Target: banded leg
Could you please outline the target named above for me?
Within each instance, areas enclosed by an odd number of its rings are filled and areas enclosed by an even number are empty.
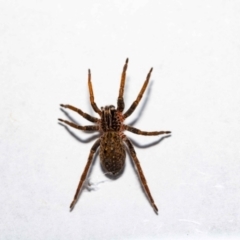
[[[125,130],[126,130],[139,135],[152,136],[164,134],[169,134],[172,132],[170,131],[154,131],[152,132],[142,131],[138,129],[127,125],[123,125]]]
[[[70,105],[68,105],[60,104],[61,107],[70,109],[76,112],[86,119],[91,122],[98,122],[99,120],[99,119],[92,116],[88,114],[83,112],[82,110]]]
[[[156,212],[157,214],[158,210],[158,209],[154,202],[153,198],[152,197],[145,178],[144,174],[140,165],[140,163],[136,155],[136,153],[132,144],[130,140],[125,136],[123,140],[124,140],[128,147],[130,152],[130,154],[133,160],[138,172],[141,183],[150,202],[152,206]]]
[[[128,110],[124,113],[123,117],[126,118],[130,116],[136,108],[140,101],[146,89],[149,82],[150,77],[151,75],[151,71],[152,73],[153,68],[151,68],[142,87],[141,91],[139,93],[137,98],[132,104]]]
[[[94,154],[98,148],[100,144],[100,139],[98,139],[94,144],[91,149],[90,152],[87,163],[83,172],[80,179],[76,192],[74,196],[74,198],[70,206],[70,210],[72,210],[74,207],[77,201],[78,197],[79,194],[83,184],[87,176],[90,166],[91,166]]]
[[[124,106],[125,106],[123,97],[124,89],[125,84],[126,74],[128,63],[128,58],[127,58],[124,65],[121,77],[121,79],[119,93],[118,99],[117,102],[117,110],[121,112],[124,110]]]
[[[80,130],[91,131],[97,131],[99,130],[99,126],[97,125],[81,126],[71,122],[65,120],[59,119],[58,120],[62,122],[63,122],[68,125],[72,127]]]
[[[92,85],[91,80],[91,72],[89,68],[88,73],[88,84],[90,96],[90,100],[93,110],[99,114],[101,117],[101,111],[98,107],[94,101],[94,97]]]

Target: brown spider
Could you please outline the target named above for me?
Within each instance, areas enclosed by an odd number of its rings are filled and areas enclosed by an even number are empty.
[[[68,121],[60,119],[58,120],[74,128],[87,131],[100,131],[102,134],[100,138],[95,142],[91,149],[86,166],[83,172],[73,200],[70,206],[70,210],[72,210],[78,198],[79,193],[86,178],[95,153],[100,145],[100,160],[103,167],[107,172],[113,175],[119,174],[123,169],[126,155],[125,144],[128,148],[131,156],[137,169],[141,183],[150,202],[157,213],[158,209],[152,197],[134,148],[131,142],[123,132],[126,130],[136,134],[150,136],[165,134],[170,134],[170,131],[156,131],[150,132],[142,131],[133,127],[123,124],[124,120],[131,115],[136,108],[141,99],[149,81],[151,73],[153,68],[151,68],[143,85],[141,90],[138,95],[137,99],[133,103],[127,111],[123,114],[124,106],[124,101],[123,97],[126,74],[128,64],[128,60],[127,58],[122,73],[119,94],[117,102],[117,110],[113,105],[101,107],[101,111],[94,101],[94,97],[91,79],[91,73],[88,69],[88,84],[90,95],[90,100],[93,110],[100,115],[100,119],[94,117],[73,106],[61,104],[60,107],[68,108],[78,113],[83,117],[91,122],[95,123],[95,125],[85,126],[80,126]]]

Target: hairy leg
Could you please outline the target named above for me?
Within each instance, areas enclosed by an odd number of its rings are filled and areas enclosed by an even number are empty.
[[[130,116],[136,108],[140,101],[144,93],[146,88],[147,88],[147,84],[148,85],[152,70],[154,69],[152,68],[151,68],[143,85],[141,90],[138,95],[137,99],[133,102],[129,109],[124,113],[123,117],[126,118]]]
[[[91,72],[89,68],[88,73],[88,84],[90,96],[90,100],[93,110],[99,114],[101,117],[101,111],[98,107],[94,101],[94,96],[91,80]]]
[[[78,197],[79,194],[83,184],[87,176],[90,166],[91,166],[94,154],[98,148],[100,144],[100,139],[98,139],[94,144],[91,149],[90,152],[87,163],[83,172],[80,179],[76,192],[74,196],[74,198],[70,206],[70,210],[72,210],[73,209],[75,204],[76,204]]]
[[[125,130],[126,130],[139,135],[152,136],[164,134],[169,134],[172,132],[170,131],[151,131],[153,132],[142,131],[138,129],[127,125],[123,125]]]
[[[118,99],[117,102],[117,110],[121,112],[124,110],[124,101],[123,97],[124,89],[125,84],[126,74],[128,63],[128,57],[125,62],[125,65],[124,65],[121,77],[121,79],[119,93]]]
[[[91,122],[98,122],[99,120],[99,119],[92,116],[88,114],[83,112],[82,110],[75,107],[71,105],[68,105],[60,104],[61,107],[70,109],[76,112],[86,119]]]
[[[99,126],[97,125],[81,126],[71,122],[65,120],[59,119],[58,120],[62,122],[63,122],[68,125],[72,127],[80,130],[91,131],[97,131],[99,130]]]
[[[147,184],[147,182],[146,180],[138,159],[136,153],[132,144],[130,140],[125,136],[124,135],[124,139],[123,139],[127,145],[129,149],[130,153],[131,156],[137,169],[140,180],[143,187],[147,196],[156,213],[158,212],[158,209],[154,202]]]

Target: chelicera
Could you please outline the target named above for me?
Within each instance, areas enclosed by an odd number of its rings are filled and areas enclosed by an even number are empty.
[[[149,188],[133,146],[131,142],[124,133],[125,130],[136,134],[148,136],[152,136],[172,133],[169,131],[151,131],[153,132],[142,131],[136,128],[124,124],[124,120],[131,115],[138,105],[147,87],[153,69],[151,68],[141,89],[136,99],[125,113],[123,113],[124,107],[124,101],[123,97],[127,66],[128,66],[128,60],[127,58],[122,72],[119,93],[117,101],[117,109],[112,105],[99,108],[95,102],[91,80],[91,73],[88,69],[88,85],[90,96],[90,101],[93,109],[101,118],[97,118],[92,116],[73,106],[63,104],[59,105],[64,108],[67,108],[76,112],[89,121],[95,123],[94,125],[80,126],[74,123],[60,119],[58,120],[74,128],[86,131],[100,131],[101,135],[97,141],[93,145],[90,151],[87,163],[81,177],[73,200],[70,206],[70,211],[74,208],[83,185],[93,160],[93,156],[100,146],[100,161],[103,167],[107,172],[108,174],[117,175],[123,170],[126,156],[126,147],[128,148],[132,159],[137,170],[140,181],[151,204],[154,210],[158,213],[158,209],[155,204],[150,192]]]

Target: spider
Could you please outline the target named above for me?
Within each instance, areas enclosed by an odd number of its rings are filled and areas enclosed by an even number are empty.
[[[74,128],[86,131],[100,131],[101,135],[97,141],[93,145],[89,154],[87,163],[81,177],[74,197],[70,207],[70,211],[73,210],[84,182],[85,181],[89,170],[93,160],[93,156],[100,146],[99,156],[100,154],[100,161],[103,168],[108,173],[116,176],[123,170],[126,156],[126,147],[127,147],[138,173],[140,181],[151,204],[156,213],[159,211],[155,204],[150,192],[148,185],[133,146],[131,142],[124,133],[125,130],[129,131],[135,134],[150,136],[165,134],[170,134],[170,131],[151,131],[153,132],[142,131],[136,128],[123,124],[124,120],[132,114],[138,105],[147,87],[153,68],[151,68],[141,89],[136,99],[125,113],[123,113],[124,107],[125,106],[123,97],[126,74],[128,63],[128,59],[126,59],[122,72],[119,93],[117,101],[117,109],[112,105],[104,106],[100,110],[94,100],[94,95],[91,80],[91,72],[89,68],[88,73],[88,85],[91,105],[94,111],[99,114],[100,118],[94,117],[71,105],[60,104],[61,107],[70,109],[76,112],[89,121],[95,123],[95,125],[81,126],[65,120],[59,119],[58,120]]]

